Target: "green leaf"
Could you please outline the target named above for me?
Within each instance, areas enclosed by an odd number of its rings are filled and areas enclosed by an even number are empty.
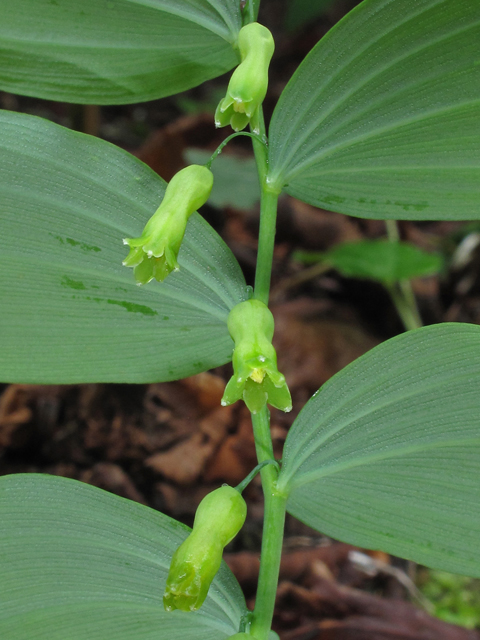
[[[188,535],[190,529],[159,512],[76,481],[63,478],[36,474],[18,474],[0,478],[0,570],[2,577],[0,584],[0,637],[11,640],[164,640],[223,640],[238,631],[241,618],[246,612],[245,602],[238,584],[224,562],[214,581],[203,607],[196,613],[165,613],[162,598],[171,558],[175,550]]]
[[[480,27],[480,3],[467,0],[364,0],[320,41],[303,62],[286,87],[275,109],[270,128],[270,182],[290,194],[313,205],[360,217],[386,219],[478,219],[480,207]]]
[[[214,185],[208,202],[216,207],[223,208],[229,206],[240,209],[251,209],[260,199],[260,188],[255,160],[251,158],[243,158],[222,153],[212,164],[211,169],[214,175]],[[196,164],[206,164],[212,155],[202,150],[191,148],[186,150],[184,155],[189,163]]]
[[[140,102],[175,94],[229,71],[239,62],[234,47],[241,24],[240,3],[227,0],[81,0],[16,0],[16,3],[2,3],[0,10],[0,89],[24,95],[77,103],[115,104]]]
[[[323,14],[329,5],[333,4],[333,0],[289,0],[284,22],[286,29],[291,32],[294,31],[308,22]]]
[[[381,344],[334,376],[305,406],[288,433],[278,487],[290,493],[287,505],[289,512],[310,526],[330,536],[358,546],[386,551],[438,569],[480,577],[480,492],[478,478],[480,463],[480,392],[480,326],[464,324],[441,324],[408,332]]]
[[[330,263],[345,276],[370,279],[389,285],[400,280],[435,274],[441,269],[442,263],[441,255],[428,253],[410,244],[402,242],[391,242],[387,240],[366,240],[364,241],[339,244],[324,255],[326,261]]]
[[[230,361],[234,346],[225,323],[231,308],[248,297],[240,267],[222,240],[198,214],[191,216],[179,255],[180,271],[171,274],[165,282],[137,286],[131,270],[121,265],[129,249],[122,244],[122,238],[139,236],[147,220],[154,213],[164,195],[165,183],[152,170],[128,153],[101,140],[77,133],[38,118],[0,111],[0,274],[0,380],[38,383],[105,382],[144,382],[177,379]]]

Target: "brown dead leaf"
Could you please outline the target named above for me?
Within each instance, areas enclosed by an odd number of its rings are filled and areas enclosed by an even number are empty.
[[[172,481],[181,485],[187,485],[193,483],[203,472],[206,465],[226,435],[231,418],[231,407],[220,407],[210,413],[198,423],[198,428],[190,438],[167,450],[151,456],[146,460],[145,464],[157,473]]]
[[[164,482],[155,483],[156,504],[154,506],[161,511],[166,511],[174,517],[185,519],[187,516],[193,523],[193,517],[201,500],[210,492],[218,487],[217,486],[203,485],[185,487],[177,486]]]
[[[322,304],[308,298],[302,298],[294,301],[278,305],[272,309],[275,319],[275,330],[274,343],[278,352],[279,368],[286,377],[294,400],[294,409],[303,405],[320,386],[341,369],[377,344],[377,340],[365,333],[361,328],[346,323],[332,321],[321,317]]]
[[[248,411],[245,407],[240,407],[239,410],[235,409],[234,415],[236,414],[238,421],[237,431],[225,439],[211,460],[204,474],[204,481],[213,483],[221,481],[225,482],[232,486],[238,484],[257,464],[253,434],[250,415]]]
[[[7,447],[11,445],[16,431],[32,419],[32,412],[31,408],[25,405],[28,395],[26,389],[20,385],[10,385],[0,397],[0,447]]]
[[[297,629],[282,634],[282,640],[302,640],[308,638],[314,640],[480,640],[480,633],[451,625],[431,616],[409,603],[396,600],[389,600],[345,586],[341,586],[330,580],[319,580],[314,591],[288,582],[282,582],[278,588],[276,608],[278,625],[285,615],[290,623],[296,623]]]
[[[217,139],[219,135],[215,128],[214,122],[211,114],[200,113],[181,117],[151,135],[141,147],[134,154],[160,175],[164,180],[169,181],[175,173],[185,166],[183,153],[186,148],[192,146],[203,146]]]
[[[316,583],[319,578],[324,579],[325,575],[329,575],[331,579],[339,574],[340,570],[349,562],[349,552],[355,547],[341,543],[335,543],[328,546],[307,548],[284,552],[282,556],[280,570],[280,581],[301,582],[305,584]],[[232,571],[243,588],[248,592],[257,583],[259,567],[259,553],[246,551],[233,554],[226,554],[224,558]]]
[[[91,484],[126,498],[143,504],[147,504],[145,499],[135,486],[131,479],[120,466],[110,463],[98,463],[91,468],[83,472],[80,477],[81,481]]]
[[[225,381],[219,376],[208,372],[205,372],[183,379],[180,383],[188,393],[192,395],[196,403],[196,407],[200,414],[204,414],[219,407],[223,396],[225,385]]]

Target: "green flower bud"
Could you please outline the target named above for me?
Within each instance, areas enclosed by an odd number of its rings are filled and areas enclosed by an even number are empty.
[[[247,406],[252,413],[257,413],[267,402],[271,405],[288,413],[292,408],[291,396],[284,377],[278,370],[276,353],[271,341],[274,333],[274,321],[273,316],[265,304],[252,298],[235,306],[230,313],[228,319],[228,328],[235,345],[232,360],[234,374],[227,385],[221,402],[223,406],[229,405],[243,397]]]
[[[255,133],[259,133],[258,107],[262,104],[266,94],[268,85],[268,67],[274,51],[274,41],[271,33],[266,27],[255,22],[245,26],[239,31],[238,44],[241,57],[241,62],[232,75],[228,87],[226,97],[220,101],[215,114],[215,123],[218,128],[230,124],[235,131],[241,131],[250,122]]]
[[[138,284],[146,284],[154,278],[158,281],[162,281],[173,271],[179,270],[177,259],[179,251],[185,232],[188,219],[196,210],[206,202],[211,192],[213,184],[213,175],[210,170],[203,166],[197,165],[191,165],[180,171],[173,177],[167,187],[162,202],[157,210],[147,223],[140,238],[128,238],[123,240],[124,244],[129,245],[130,251],[122,265],[134,268],[134,275]]]
[[[173,555],[163,600],[166,612],[178,609],[185,611],[199,610],[205,599],[212,581],[219,569],[221,564],[223,549],[237,534],[243,525],[246,517],[246,504],[240,493],[232,487],[223,486],[209,494],[201,501],[196,513],[192,532]]]

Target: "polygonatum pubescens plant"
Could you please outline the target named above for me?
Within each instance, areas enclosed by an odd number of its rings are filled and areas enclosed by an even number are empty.
[[[366,548],[379,549],[439,569],[480,577],[480,497],[477,478],[480,465],[480,326],[450,323],[414,328],[377,346],[330,379],[293,419],[281,461],[274,461],[268,405],[290,411],[291,398],[272,343],[274,324],[268,305],[278,197],[284,192],[309,204],[355,217],[384,220],[392,227],[396,220],[475,220],[480,210],[480,3],[463,0],[364,0],[323,37],[298,67],[281,94],[266,130],[262,107],[274,45],[270,31],[258,19],[258,0],[113,0],[17,0],[0,6],[0,91],[73,103],[108,105],[136,103],[173,95],[230,72],[228,87],[215,116],[216,124],[251,137],[261,190],[257,265],[253,290],[247,287],[239,264],[221,238],[195,210],[207,201],[212,185],[210,166],[189,166],[166,183],[137,158],[112,144],[27,114],[0,110],[0,378],[4,383],[67,384],[86,382],[145,383],[176,380],[234,361],[222,404],[245,402],[250,411],[265,502],[264,531],[255,610],[248,611],[238,583],[221,559],[223,547],[241,527],[246,511],[238,489],[221,487],[200,506],[193,531],[163,514],[73,480],[38,474],[7,475],[0,478],[0,637],[10,640],[223,640],[227,638],[274,639],[271,629],[286,511],[323,534]],[[411,271],[391,261],[387,281],[408,308]],[[351,269],[353,253],[365,274],[364,255],[359,251],[328,256],[342,269]]]

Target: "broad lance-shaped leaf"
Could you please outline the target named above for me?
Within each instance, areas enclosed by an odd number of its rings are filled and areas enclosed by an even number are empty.
[[[198,214],[191,215],[178,258],[180,271],[170,274],[166,281],[138,287],[130,269],[121,266],[126,254],[122,238],[139,236],[145,224],[161,202],[166,183],[138,159],[104,141],[68,130],[36,117],[0,111],[0,380],[7,382],[60,383],[96,381],[115,382],[147,382],[177,379],[230,361],[234,345],[226,328],[229,311],[246,297],[246,287],[240,267],[222,240]]]
[[[364,0],[322,39],[302,63],[282,94],[273,115],[270,128],[270,181],[290,194],[314,205],[360,217],[386,219],[479,219],[480,202],[480,2],[469,0]]]
[[[211,586],[203,607],[197,613],[165,612],[162,600],[171,559],[175,550],[190,533],[187,527],[154,510],[74,480],[37,474],[20,474],[0,477],[0,603],[0,637],[10,640],[137,640],[224,640],[238,632],[246,607],[240,587],[224,562]]]
[[[379,345],[337,374],[320,389],[299,414],[287,436],[278,487],[289,492],[287,508],[290,513],[321,532],[354,545],[386,551],[432,567],[480,577],[480,552],[478,542],[480,534],[480,326],[446,323],[408,332]]]
[[[77,103],[116,104],[140,102],[178,93],[229,71],[240,61],[234,46],[241,26],[240,3],[227,0],[81,0],[16,0],[16,2],[2,2],[0,8],[0,89],[25,95]]]

